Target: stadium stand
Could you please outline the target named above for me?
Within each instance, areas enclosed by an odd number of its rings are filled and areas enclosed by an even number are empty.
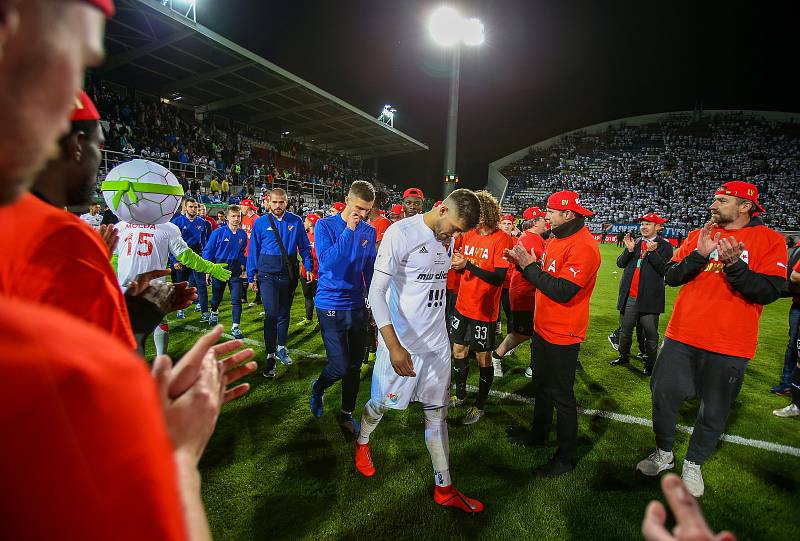
[[[772,113],[753,111],[695,111],[642,116],[591,126],[532,146],[493,163],[490,167],[490,179],[494,178],[497,192],[497,179],[508,179],[502,201],[504,210],[518,212],[530,205],[541,203],[549,193],[561,189],[571,189],[579,192],[586,206],[596,213],[588,222],[593,232],[599,232],[604,224],[629,224],[644,212],[655,211],[669,218],[670,233],[676,235],[698,226],[707,215],[707,209],[713,190],[725,181],[738,178],[756,184],[767,213],[762,217],[769,226],[782,231],[797,231],[800,227],[800,214],[796,194],[800,181],[800,117],[786,113]]]

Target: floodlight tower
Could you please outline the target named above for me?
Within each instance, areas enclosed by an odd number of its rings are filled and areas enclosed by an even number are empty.
[[[196,0],[160,0],[161,5],[179,14],[195,23],[197,22],[196,15]]]
[[[456,155],[458,104],[459,83],[460,75],[460,57],[462,44],[470,46],[476,46],[482,44],[485,39],[483,23],[476,18],[466,18],[453,8],[449,6],[443,6],[434,11],[429,21],[429,31],[434,41],[441,46],[452,49],[452,56],[450,90],[449,109],[448,113],[443,186],[443,198],[453,191],[458,180],[456,169]]]
[[[397,111],[393,106],[386,104],[383,108],[380,115],[379,114],[378,120],[392,127],[393,127],[393,123],[394,115]]]

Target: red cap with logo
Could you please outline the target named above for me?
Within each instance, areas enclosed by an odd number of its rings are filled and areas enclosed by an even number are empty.
[[[439,200],[434,203],[433,208],[436,208],[442,204],[444,202],[441,200]]]
[[[313,225],[319,220],[319,215],[313,212],[308,214],[305,218]]]
[[[593,212],[581,206],[578,194],[574,191],[564,190],[552,194],[548,199],[546,207],[551,209],[564,211],[569,210],[584,216],[592,216]]]
[[[523,219],[527,221],[537,218],[545,218],[546,213],[536,206],[526,208],[523,214]]]
[[[331,208],[332,208],[337,212],[342,212],[346,207],[346,205],[342,202],[336,202],[334,203],[333,203]]]
[[[758,188],[753,184],[741,181],[730,181],[717,188],[715,195],[729,195],[741,198],[752,202],[760,212],[766,212],[763,206],[760,205],[758,201]]]
[[[75,106],[71,119],[72,122],[83,121],[100,120],[100,115],[95,105],[85,91],[81,90],[77,97],[76,95]]]
[[[390,214],[397,215],[402,215],[403,213],[403,208],[401,204],[396,204],[392,206],[390,210]]]
[[[644,222],[642,221],[651,222],[657,224],[663,224],[667,222],[667,219],[660,216],[656,213],[648,213],[636,219],[637,222]]]
[[[424,202],[424,195],[422,191],[418,188],[409,188],[404,191],[403,196],[404,200],[407,197],[417,197],[423,200]]]
[[[255,211],[257,210],[257,206],[254,204],[252,200],[248,199],[245,199],[241,201],[241,206],[249,208]]]
[[[91,4],[100,10],[109,18],[114,15],[115,11],[113,0],[86,0]]]
[[[502,216],[501,221],[509,221],[514,222],[515,217],[513,215],[509,214]]]

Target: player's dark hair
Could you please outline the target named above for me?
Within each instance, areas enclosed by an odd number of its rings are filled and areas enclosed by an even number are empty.
[[[196,199],[192,197],[185,197],[184,200],[184,204],[187,203],[197,203]]]
[[[286,191],[282,188],[275,188],[270,191],[270,198],[274,195],[282,196],[288,200],[288,195]]]
[[[481,206],[480,201],[474,192],[468,189],[461,189],[452,191],[443,203],[448,209],[453,209],[460,220],[464,221],[467,230],[473,229],[479,223],[481,215]]]
[[[374,208],[379,209],[385,204],[386,200],[386,194],[382,191],[378,190],[375,191]]]
[[[225,214],[230,214],[236,212],[240,213],[241,215],[241,207],[237,205],[230,205],[227,209],[227,213]]]
[[[475,193],[480,202],[480,212],[481,210],[480,224],[492,229],[496,229],[499,225],[501,216],[500,205],[496,198],[489,192],[485,190],[482,190]]]
[[[367,181],[357,180],[352,183],[349,190],[349,194],[353,196],[368,202],[373,202],[376,198],[376,194],[374,186]]]

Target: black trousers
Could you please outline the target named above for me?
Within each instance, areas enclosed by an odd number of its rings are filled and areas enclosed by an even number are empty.
[[[647,362],[650,368],[654,364],[657,356],[659,339],[658,328],[659,314],[640,313],[637,309],[637,298],[628,296],[625,308],[621,316],[621,328],[619,340],[619,355],[621,359],[629,359],[632,342],[633,331],[636,327],[640,346],[644,345],[644,352],[648,357]],[[640,329],[642,336],[638,336]]]
[[[303,292],[305,303],[305,314],[307,320],[313,320],[314,309],[315,307],[314,300],[317,288],[318,280],[314,280],[309,283],[305,278],[301,277],[299,281]]]
[[[570,462],[576,462],[577,432],[577,407],[574,392],[574,384],[577,361],[581,344],[557,345],[548,342],[535,331],[532,338],[532,348],[533,356],[536,360],[533,367],[533,375],[535,387],[535,398],[532,434],[535,439],[547,439],[552,427],[554,408],[557,414],[556,431],[558,450],[556,455],[559,459]]]
[[[701,400],[700,407],[685,459],[701,465],[712,455],[725,428],[731,407],[741,388],[748,359],[715,353],[666,338],[664,344],[656,362],[651,380],[653,423],[657,446],[664,451],[671,451],[674,444],[679,411],[683,402],[698,396]]]

